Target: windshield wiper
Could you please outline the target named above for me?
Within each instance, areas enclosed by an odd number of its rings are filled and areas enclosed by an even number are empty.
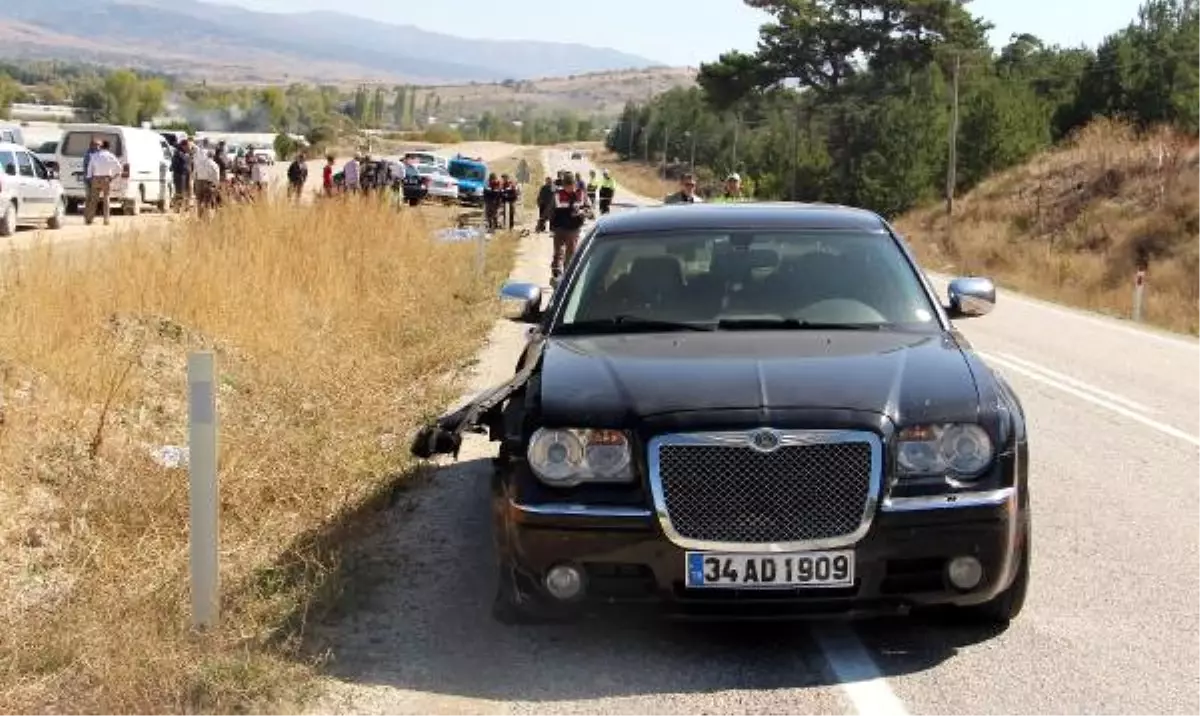
[[[704,323],[662,320],[642,317],[630,314],[620,314],[606,319],[597,319],[560,324],[555,332],[564,333],[584,333],[593,331],[612,332],[641,331],[653,332],[662,331],[716,331],[716,325],[710,322]]]
[[[877,331],[887,328],[890,324],[878,323],[860,323],[820,322],[789,318],[749,317],[745,318],[728,318],[717,320],[716,328],[724,330],[769,330],[773,329],[794,330],[856,330]]]

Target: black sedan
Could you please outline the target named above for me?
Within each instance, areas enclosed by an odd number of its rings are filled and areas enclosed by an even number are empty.
[[[457,453],[463,431],[487,431],[500,445],[492,488],[498,581],[494,615],[505,622],[574,616],[602,606],[653,607],[678,616],[779,618],[888,614],[934,607],[985,622],[1006,624],[1022,610],[1029,579],[1031,545],[1026,423],[1021,404],[1009,385],[978,358],[951,320],[987,314],[995,304],[995,287],[983,277],[955,279],[944,307],[901,237],[878,215],[854,208],[789,204],[672,205],[603,217],[586,238],[544,310],[541,286],[514,282],[501,290],[534,326],[514,378],[422,430],[413,443],[413,454]]]

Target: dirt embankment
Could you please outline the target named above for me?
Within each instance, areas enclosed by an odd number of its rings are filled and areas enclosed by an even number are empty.
[[[1130,316],[1135,274],[1139,266],[1146,268],[1145,321],[1164,328],[1195,334],[1198,329],[1200,274],[1197,237],[1200,228],[1197,139],[1162,130],[1139,136],[1126,126],[1102,120],[1090,125],[1068,144],[1039,156],[1024,165],[992,177],[957,201],[952,224],[941,204],[911,212],[896,222],[928,268],[939,271],[990,275],[1003,286],[1049,300],[1124,317]]]

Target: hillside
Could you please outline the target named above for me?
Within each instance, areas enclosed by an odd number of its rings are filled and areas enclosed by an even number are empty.
[[[696,70],[692,68],[653,68],[592,73],[499,83],[479,83],[423,87],[418,99],[426,92],[432,92],[440,101],[441,113],[448,121],[460,116],[477,116],[488,110],[504,117],[526,108],[542,111],[569,110],[584,114],[618,116],[628,101],[644,101],[648,92],[656,94],[676,87],[687,88],[695,85]]]
[[[29,59],[64,59],[139,67],[217,81],[382,81],[426,84],[515,80],[544,76],[548,67],[565,75],[657,66],[655,61],[609,49],[567,43],[468,39],[331,12],[271,14],[186,0],[7,0],[0,4],[0,56]]]
[[[1130,316],[1135,272],[1139,263],[1146,265],[1145,321],[1169,329],[1197,334],[1200,275],[1197,235],[1200,230],[1200,212],[1196,199],[1199,188],[1196,138],[1162,132],[1139,138],[1123,126],[1102,119],[1089,126],[1065,147],[1046,153],[1021,166],[992,177],[957,202],[952,238],[948,237],[945,210],[941,204],[910,212],[896,222],[928,268],[937,271],[986,274],[1003,286],[1040,297],[1124,317]]]

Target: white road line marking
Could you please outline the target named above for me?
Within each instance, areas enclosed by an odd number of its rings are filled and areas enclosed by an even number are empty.
[[[813,634],[840,687],[852,703],[857,713],[863,716],[907,716],[908,712],[903,704],[894,693],[861,642],[851,629],[842,624],[819,625],[813,630]]]
[[[978,352],[985,356],[990,355],[1022,366],[1036,372],[1071,385],[1082,390],[1090,392],[1136,411],[1152,414],[1156,412],[1154,409],[1129,399],[1041,365],[1006,353],[990,353]]]
[[[1200,438],[1174,427],[1149,418],[1111,401],[1067,385],[994,355],[984,357],[988,361],[1022,374],[1029,378],[1097,405],[1172,437],[1177,438],[1200,448]]]

